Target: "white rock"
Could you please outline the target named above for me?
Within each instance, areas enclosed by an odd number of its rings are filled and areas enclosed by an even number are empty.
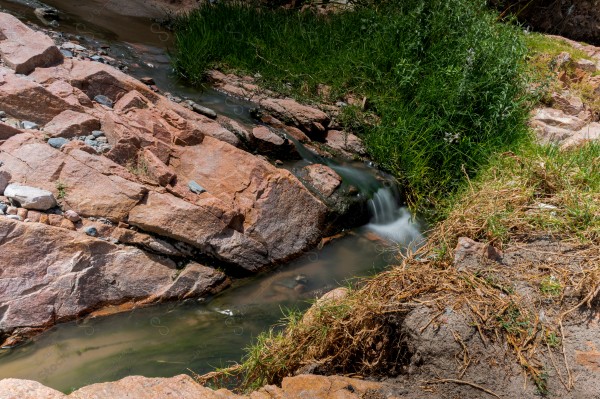
[[[57,205],[54,195],[51,192],[33,187],[25,186],[17,184],[11,184],[6,187],[4,194],[5,196],[19,203],[23,208],[44,211],[49,209]]]

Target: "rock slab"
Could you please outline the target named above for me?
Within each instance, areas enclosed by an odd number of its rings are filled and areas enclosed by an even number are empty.
[[[22,74],[28,74],[37,67],[45,67],[60,63],[63,59],[63,55],[54,44],[51,38],[40,32],[35,32],[13,16],[5,13],[0,13],[0,55],[7,65],[17,73]]]

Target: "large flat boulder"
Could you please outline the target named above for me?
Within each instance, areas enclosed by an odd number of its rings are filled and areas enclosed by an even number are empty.
[[[68,109],[77,110],[81,108],[67,102],[62,98],[54,94],[41,85],[25,77],[15,75],[14,72],[5,68],[0,68],[0,109],[6,112],[10,115],[16,118],[32,121],[41,124],[49,123],[55,116]]]
[[[63,59],[63,56],[50,37],[40,32],[34,31],[13,16],[5,13],[0,13],[0,54],[6,65],[20,74],[28,74],[37,67],[42,67],[49,66],[60,63]]]
[[[23,223],[0,217],[0,307],[2,314],[0,321],[0,337],[12,334],[27,334],[27,330],[45,328],[59,322],[74,319],[99,308],[112,304],[157,302],[191,296],[205,295],[225,283],[225,275],[210,269],[195,265],[190,272],[179,272],[175,263],[168,259],[148,254],[136,248],[119,246],[72,231],[56,228],[38,223]],[[202,281],[202,287],[197,286]]]
[[[62,200],[67,208],[75,210],[82,217],[101,217],[116,221],[124,220],[130,211],[144,196],[147,190],[143,185],[135,182],[135,178],[123,167],[102,156],[88,153],[77,148],[65,153],[37,140],[31,134],[23,134],[13,138],[0,147],[0,161],[4,163],[3,169],[11,174],[13,182],[21,182],[53,193],[56,198]]]
[[[70,138],[78,136],[90,135],[92,131],[100,129],[100,121],[94,117],[88,114],[80,112],[76,112],[71,110],[65,110],[54,118],[44,126],[43,130],[48,133],[53,137],[57,137]]]
[[[194,204],[169,194],[150,192],[147,198],[141,203],[131,210],[129,217],[129,223],[146,231],[175,239],[189,244],[201,250],[205,253],[227,262],[239,265],[250,271],[255,271],[268,264],[266,250],[261,243],[234,229],[236,214],[222,204],[219,200],[208,194],[204,194]]]
[[[191,147],[187,147],[178,152],[171,164],[181,181],[195,181],[216,197],[243,216],[243,230],[246,235],[266,244],[271,262],[279,262],[301,253],[320,239],[327,207],[315,197],[288,171],[276,168],[267,162],[246,152],[211,137],[206,137],[201,144]]]

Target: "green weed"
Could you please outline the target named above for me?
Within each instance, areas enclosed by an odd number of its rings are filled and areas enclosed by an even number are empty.
[[[369,100],[369,111],[380,117],[378,125],[365,123],[361,110],[349,109],[343,113],[344,124],[363,136],[373,158],[384,168],[392,172],[404,182],[411,204],[422,209],[431,209],[486,164],[492,153],[513,148],[528,133],[524,122],[527,116],[523,64],[526,48],[519,29],[513,26],[497,23],[495,14],[488,11],[483,1],[461,0],[392,0],[373,6],[356,6],[354,10],[325,16],[278,9],[273,10],[235,2],[206,3],[177,23],[174,59],[176,70],[193,84],[202,84],[207,69],[218,68],[262,75],[261,84],[305,101],[323,99],[318,87],[323,83],[331,87],[329,101],[343,99],[349,94]]]

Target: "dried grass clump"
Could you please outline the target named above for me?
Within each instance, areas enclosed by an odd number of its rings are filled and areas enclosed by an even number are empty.
[[[363,282],[341,299],[317,302],[305,316],[292,312],[285,321],[287,328],[263,333],[249,351],[242,365],[213,374],[201,381],[236,381],[239,388],[250,389],[267,384],[280,383],[283,378],[301,370],[329,374],[392,375],[402,373],[410,357],[399,328],[405,315],[416,307],[425,306],[440,309],[439,316],[448,306],[467,315],[483,341],[506,342],[518,362],[532,379],[541,392],[545,392],[547,375],[542,366],[541,356],[549,356],[565,389],[571,389],[573,382],[562,346],[562,320],[576,309],[591,305],[600,292],[600,153],[600,145],[591,144],[566,152],[547,147],[533,147],[516,154],[502,154],[491,168],[458,197],[447,219],[433,230],[426,245],[402,260],[400,265]],[[547,241],[564,243],[565,250],[557,252],[541,261],[526,261],[507,267],[491,262],[476,272],[455,267],[453,249],[461,235],[488,242],[498,247],[527,250],[528,243],[543,238]],[[516,288],[517,283],[538,289],[540,298],[525,301]],[[466,359],[460,375],[470,366]]]

